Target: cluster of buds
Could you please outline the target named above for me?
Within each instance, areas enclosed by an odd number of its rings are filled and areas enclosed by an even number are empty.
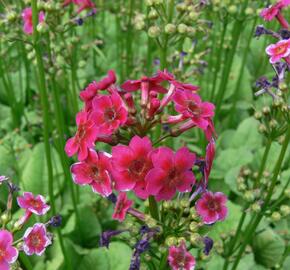
[[[275,72],[275,76],[270,81],[267,77],[262,77],[257,81],[256,85],[260,90],[256,92],[256,96],[267,94],[271,96],[278,107],[281,103],[284,113],[289,114],[289,105],[287,105],[287,96],[288,88],[286,84],[287,75],[290,69],[290,35],[289,24],[283,15],[283,10],[287,8],[290,4],[290,0],[280,0],[271,6],[262,10],[260,14],[265,21],[271,21],[277,19],[281,27],[279,31],[276,32],[268,29],[262,25],[259,25],[256,29],[255,36],[259,37],[263,35],[267,35],[271,36],[279,41],[274,44],[269,45],[266,49],[266,53],[270,58],[270,62]]]
[[[247,2],[247,7],[245,7],[245,2],[237,0],[212,0],[212,7],[213,11],[217,13],[222,17],[226,17],[230,16],[231,18],[236,19],[238,14],[242,16],[244,20],[245,19],[248,19],[254,16],[257,16],[259,13],[259,5],[260,5],[259,1],[251,1]],[[257,14],[256,10],[258,10],[258,14]]]
[[[116,76],[114,71],[109,71],[107,77],[98,82],[93,80],[79,95],[84,104],[84,108],[76,115],[77,133],[66,142],[65,150],[68,156],[77,155],[79,161],[71,166],[72,180],[79,185],[89,185],[94,192],[108,199],[116,206],[112,218],[123,222],[128,214],[132,216],[140,223],[147,227],[146,232],[142,231],[141,236],[134,248],[134,253],[132,257],[132,269],[139,269],[141,254],[149,249],[149,241],[158,238],[158,244],[168,245],[168,237],[175,235],[183,240],[170,246],[168,261],[173,269],[180,269],[173,266],[185,264],[184,258],[191,253],[186,252],[186,240],[190,241],[191,231],[197,233],[202,225],[211,224],[225,219],[227,213],[226,196],[219,192],[213,193],[207,190],[209,176],[215,154],[214,127],[212,119],[214,115],[214,105],[209,102],[204,102],[197,93],[199,87],[178,81],[172,74],[164,70],[151,77],[143,77],[138,80],[130,80],[125,82],[120,86],[116,85]],[[198,128],[203,131],[208,142],[205,157],[200,157],[193,153],[186,147],[182,147],[176,151],[166,146],[160,145],[169,137],[176,137],[193,128]],[[131,190],[140,200],[148,200],[151,217],[137,209],[133,208],[134,201],[128,199],[127,194]],[[111,237],[129,230],[128,229],[105,232],[101,238],[101,246],[107,246]],[[95,150],[98,143],[104,143],[111,146],[111,153]],[[175,205],[185,205],[178,211],[172,211],[170,206],[171,202]],[[195,168],[202,177],[197,181],[194,172]],[[175,252],[179,252],[185,256],[177,256]],[[204,235],[195,239],[204,239]],[[190,255],[192,263],[195,259]],[[162,208],[158,204],[163,204]]]
[[[0,218],[0,223],[2,228],[0,231],[0,269],[7,270],[11,269],[12,265],[17,265],[17,260],[19,252],[23,252],[29,256],[34,255],[41,256],[49,245],[51,245],[53,235],[48,230],[49,227],[55,227],[60,226],[61,221],[61,217],[59,216],[52,217],[47,223],[36,223],[32,226],[25,229],[23,236],[16,240],[14,238],[14,234],[21,232],[24,227],[26,226],[32,215],[43,216],[49,211],[50,207],[46,203],[44,197],[40,195],[35,196],[29,192],[24,192],[22,196],[18,196],[17,199],[18,206],[25,211],[23,215],[18,220],[14,220],[12,214],[13,198],[13,194],[19,191],[18,187],[13,184],[6,176],[0,176],[0,186],[6,185],[9,190],[6,209],[2,214]]]

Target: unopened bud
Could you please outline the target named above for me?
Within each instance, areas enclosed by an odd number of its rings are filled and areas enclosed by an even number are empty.
[[[191,233],[190,240],[191,244],[194,245],[198,244],[198,243],[200,240],[200,235],[197,233],[193,233],[192,235]]]
[[[260,204],[256,203],[254,203],[251,207],[251,209],[255,212],[260,212],[261,211],[261,207]]]
[[[273,212],[271,216],[271,220],[274,222],[280,221],[281,217],[281,214],[278,212]]]
[[[176,32],[176,26],[173,24],[167,24],[165,27],[165,32],[168,34],[172,34]]]
[[[237,6],[236,5],[232,5],[228,8],[228,12],[231,14],[236,14],[238,10]]]
[[[148,33],[149,37],[154,38],[158,37],[160,35],[161,31],[159,27],[157,26],[152,26],[148,29]]]
[[[262,108],[262,111],[264,115],[267,115],[271,112],[270,107],[266,106]]]
[[[155,9],[151,9],[148,15],[148,18],[152,20],[153,20],[157,19],[159,15],[158,14]]]
[[[284,216],[288,216],[290,213],[290,207],[287,205],[281,205],[280,210],[281,214]]]
[[[178,27],[178,32],[182,34],[185,34],[187,31],[188,26],[184,24],[179,24]]]
[[[264,124],[260,124],[262,125],[259,125],[258,131],[263,134],[264,133],[268,132],[267,131],[267,129],[265,125]]]
[[[168,247],[172,246],[177,244],[177,238],[172,236],[170,236],[166,238],[165,243]]]
[[[262,117],[262,113],[258,111],[257,112],[256,111],[254,115],[255,119],[260,120]]]

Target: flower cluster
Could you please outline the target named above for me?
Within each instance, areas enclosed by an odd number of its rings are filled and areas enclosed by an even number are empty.
[[[188,205],[196,203],[196,216],[201,224],[211,224],[224,219],[227,215],[226,198],[221,192],[214,193],[207,191],[208,180],[215,153],[214,130],[213,120],[215,107],[212,103],[203,101],[198,93],[199,87],[176,80],[172,74],[165,70],[157,72],[153,77],[143,77],[138,80],[129,80],[117,87],[116,82],[116,76],[114,71],[109,71],[106,77],[98,82],[93,80],[79,95],[84,104],[84,108],[76,115],[77,130],[74,136],[68,139],[64,149],[69,157],[76,155],[79,160],[70,167],[74,183],[81,185],[90,185],[93,191],[113,202],[116,206],[112,218],[124,222],[127,213],[146,224],[155,224],[152,219],[148,221],[148,216],[133,207],[134,202],[127,197],[127,193],[131,191],[140,199],[158,202],[175,200],[177,192],[180,196],[187,196]],[[205,157],[196,156],[185,145],[175,151],[169,147],[162,144],[170,137],[176,137],[193,128],[202,130],[208,142]],[[194,259],[186,250],[186,242],[177,247],[170,248],[169,263],[174,270],[181,263],[188,264],[190,270],[194,265]],[[140,255],[149,248],[149,242],[153,239],[155,234],[160,234],[161,230],[153,225],[151,229],[155,232],[149,237],[142,238],[136,245],[131,264],[134,270],[140,263]],[[119,230],[103,234],[101,244],[108,247],[110,237],[117,235],[123,232]],[[111,146],[111,153],[101,151],[94,149],[100,141]],[[184,262],[174,262],[180,252],[184,255]],[[193,230],[197,230],[200,226],[192,226]],[[157,214],[153,219],[159,219]],[[114,192],[118,193],[117,199]]]
[[[19,252],[24,252],[27,256],[36,255],[41,256],[52,242],[52,234],[47,231],[49,226],[55,227],[60,225],[60,218],[56,216],[52,218],[46,223],[36,223],[31,227],[27,227],[22,237],[16,240],[14,238],[14,234],[22,230],[32,215],[43,216],[50,210],[50,206],[46,204],[44,196],[38,195],[34,196],[31,192],[24,192],[22,196],[17,197],[18,206],[25,210],[24,215],[17,220],[14,220],[12,215],[13,193],[19,189],[14,184],[10,182],[8,178],[4,176],[0,176],[0,185],[7,185],[9,190],[6,211],[0,216],[0,223],[2,228],[0,231],[0,269],[7,270],[11,269],[12,266],[17,260]]]

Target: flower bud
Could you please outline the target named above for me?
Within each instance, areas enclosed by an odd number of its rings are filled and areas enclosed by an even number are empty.
[[[151,26],[148,31],[148,33],[149,37],[154,38],[158,37],[160,35],[161,31],[159,27],[157,26]]]
[[[153,6],[154,2],[154,0],[146,0],[146,5],[149,6]]]
[[[289,188],[284,191],[284,195],[288,198],[290,198],[290,188]]]
[[[241,192],[246,190],[247,188],[247,186],[243,183],[239,183],[237,187],[240,192],[241,190]]]
[[[182,12],[186,10],[187,8],[185,4],[183,3],[179,3],[176,7],[177,11]]]
[[[262,108],[262,112],[264,115],[268,115],[271,111],[269,106],[266,106]]]
[[[287,89],[287,84],[284,82],[279,84],[279,89],[283,92],[287,92],[288,88]]]
[[[197,222],[191,222],[189,226],[190,231],[195,232],[198,228],[199,227]]]
[[[250,7],[248,7],[247,9],[246,7],[245,14],[248,15],[253,15],[254,14],[254,10]]]
[[[199,243],[200,239],[200,235],[198,233],[194,233],[190,235],[190,241],[192,245],[197,245]]]
[[[48,29],[48,25],[44,22],[41,23],[37,25],[37,30],[39,33],[43,33],[47,32]]]
[[[186,242],[186,241],[185,237],[179,237],[177,240],[179,246],[182,242]]]
[[[251,207],[252,211],[256,212],[257,213],[261,211],[261,207],[259,203],[254,203]]]
[[[152,20],[153,20],[157,19],[159,15],[158,14],[155,9],[151,9],[148,15],[148,18]]]
[[[260,124],[262,125],[259,125],[258,131],[263,134],[264,133],[268,132],[267,131],[267,129],[265,125],[264,124]]]
[[[287,205],[281,205],[280,210],[281,214],[284,216],[288,216],[290,213],[290,207]]]
[[[244,194],[244,199],[249,202],[250,202],[254,201],[255,197],[253,192],[251,191],[246,191]]]
[[[189,207],[190,203],[188,199],[185,198],[180,201],[180,205],[184,208]]]
[[[278,122],[274,119],[273,119],[269,122],[269,126],[273,129],[277,128],[278,126]]]
[[[199,14],[196,12],[193,11],[189,13],[189,18],[194,21],[198,19]]]
[[[165,33],[170,34],[172,34],[176,32],[176,26],[175,25],[170,23],[169,25],[168,23],[165,27]]]
[[[254,115],[255,119],[259,120],[262,119],[262,113],[258,111],[257,112],[256,111]]]
[[[280,213],[275,211],[275,212],[272,213],[271,217],[271,221],[274,222],[280,221],[281,217],[281,214]]]
[[[165,243],[168,247],[172,246],[177,244],[177,240],[176,237],[170,236],[166,238]]]
[[[181,34],[185,34],[187,31],[188,26],[182,23],[183,24],[179,24],[178,27],[178,32]]]
[[[12,11],[8,12],[7,16],[7,20],[10,22],[14,21],[17,17],[17,16],[16,12]]]
[[[44,4],[44,8],[46,11],[50,11],[53,10],[53,4],[50,2],[48,2]]]
[[[283,102],[282,101],[279,97],[278,99],[275,99],[273,103],[273,107],[277,108],[281,106]]]
[[[78,65],[81,69],[82,68],[86,66],[86,61],[82,60],[80,61],[79,61]]]
[[[232,5],[228,8],[228,12],[231,14],[236,14],[238,10],[237,6],[236,5]]]

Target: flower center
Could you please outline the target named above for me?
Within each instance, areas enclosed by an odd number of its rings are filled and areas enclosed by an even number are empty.
[[[30,203],[31,203],[31,207],[32,206],[35,208],[40,208],[41,204],[38,200],[32,199]]]
[[[91,168],[91,177],[93,178],[94,182],[100,183],[101,181],[102,183],[101,178],[99,174],[99,170],[98,167],[94,166],[92,167]]]
[[[201,110],[199,106],[193,101],[189,101],[188,104],[188,109],[193,115],[198,116],[201,114]]]
[[[132,161],[132,162],[129,167],[130,172],[134,173],[135,174],[139,175],[144,171],[145,165],[145,161],[143,160],[136,160]]]
[[[282,54],[286,53],[287,47],[288,47],[287,44],[282,44],[284,45],[277,46],[275,49],[275,54]]]
[[[41,240],[39,236],[37,235],[32,235],[30,241],[31,239],[31,244],[35,247],[39,247],[41,243]]]
[[[104,113],[104,116],[105,120],[110,121],[114,120],[116,116],[116,115],[115,111],[111,108],[107,109],[106,109]]]
[[[214,201],[215,200],[211,200],[207,202],[207,205],[210,210],[214,211],[218,211],[220,208],[219,204]]]
[[[84,137],[86,133],[86,129],[84,124],[80,124],[77,131],[76,138],[79,143]]]
[[[169,171],[168,176],[168,186],[171,187],[175,187],[178,180],[178,170],[177,172],[176,168],[173,168]]]

